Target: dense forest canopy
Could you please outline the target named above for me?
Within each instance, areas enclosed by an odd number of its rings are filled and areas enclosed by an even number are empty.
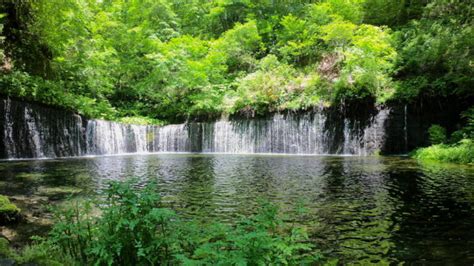
[[[197,117],[236,113],[254,115],[283,110],[298,110],[367,98],[380,103],[396,100],[410,101],[424,95],[473,97],[473,6],[470,1],[456,0],[325,0],[318,1],[232,0],[132,0],[126,1],[100,0],[57,0],[25,1],[6,0],[0,6],[2,34],[0,56],[2,62],[0,78],[1,93],[75,110],[89,117],[113,119],[125,117],[132,122],[178,122]]]

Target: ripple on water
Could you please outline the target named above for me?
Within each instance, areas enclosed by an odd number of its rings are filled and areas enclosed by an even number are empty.
[[[286,215],[285,220],[304,224],[310,228],[313,241],[330,257],[338,257],[341,263],[396,263],[404,261],[410,263],[472,264],[474,260],[474,168],[449,165],[421,164],[407,158],[397,157],[278,156],[266,155],[242,155],[152,154],[52,160],[0,162],[0,193],[11,196],[21,204],[23,209],[36,210],[47,203],[60,203],[69,192],[81,197],[96,195],[105,189],[110,180],[122,180],[135,177],[141,187],[152,180],[157,183],[164,201],[183,215],[199,219],[215,218],[225,222],[233,222],[238,215],[253,213],[258,205],[258,199],[266,199],[279,205]],[[30,221],[28,230],[17,230],[17,238],[21,240],[32,234],[44,231],[44,218],[49,215],[42,209],[34,214],[38,217]],[[294,212],[300,202],[305,202],[307,213],[302,216]],[[35,220],[43,222],[34,230]]]

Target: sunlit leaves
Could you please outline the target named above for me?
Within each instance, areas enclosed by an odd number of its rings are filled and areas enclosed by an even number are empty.
[[[244,24],[237,23],[234,28],[226,32],[217,40],[212,45],[213,50],[222,54],[226,58],[226,62],[232,72],[233,71],[246,70],[252,68],[256,62],[254,55],[258,52],[262,44],[260,35],[259,35],[255,21],[250,21]]]
[[[315,54],[315,35],[311,32],[310,25],[307,21],[296,17],[290,14],[282,19],[281,22],[282,29],[278,33],[278,42],[277,46],[279,52],[286,61],[298,63],[301,62]]]
[[[331,45],[333,45],[336,47],[343,47],[351,41],[354,34],[354,30],[356,29],[356,25],[350,22],[343,21],[337,20],[322,27],[322,31],[323,35],[322,38]]]
[[[293,67],[287,64],[279,62],[275,55],[269,55],[260,61],[257,71],[249,74],[237,80],[238,84],[237,93],[232,96],[233,100],[228,99],[228,102],[233,104],[228,111],[232,112],[243,111],[249,115],[262,114],[269,110],[273,111],[289,109],[304,109],[321,103],[321,98],[324,97],[321,90],[325,88],[325,85],[316,73],[300,73]]]
[[[18,36],[23,36],[17,55],[25,58],[6,58],[14,63],[8,65],[31,74],[28,81],[15,82],[18,77],[13,75],[10,81],[38,88],[51,81],[66,92],[60,95],[77,95],[116,107],[121,116],[147,116],[175,122],[181,122],[194,116],[216,116],[223,112],[256,111],[262,113],[276,110],[303,109],[320,104],[337,103],[343,100],[365,99],[370,98],[383,102],[394,97],[411,98],[423,93],[434,95],[472,95],[473,75],[471,46],[474,35],[470,5],[460,0],[401,1],[371,0],[342,0],[294,1],[290,4],[284,1],[221,0],[217,1],[195,0],[132,0],[126,1],[52,0],[48,1],[36,1],[20,6],[27,11],[21,19],[27,23]],[[61,101],[55,88],[43,94],[55,101],[41,97],[38,89],[27,90],[25,85],[19,85],[19,89],[9,89],[21,96],[69,107],[78,105],[71,104],[68,96]],[[95,103],[87,104],[77,111],[90,114]],[[34,75],[49,79],[45,82],[39,82]],[[30,59],[40,57],[38,65]]]
[[[393,84],[391,84],[390,74],[393,68],[396,56],[396,52],[393,46],[389,33],[385,30],[381,28],[369,25],[360,25],[356,30],[350,47],[344,51],[345,58],[343,71],[346,75],[350,75],[351,82],[358,88],[360,94],[364,94],[360,91],[362,87],[371,94],[378,97],[381,101],[386,100],[393,92]]]

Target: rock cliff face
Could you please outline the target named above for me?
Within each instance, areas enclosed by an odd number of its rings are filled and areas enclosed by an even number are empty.
[[[0,158],[46,158],[128,153],[165,152],[208,152],[231,153],[265,153],[369,155],[380,152],[384,154],[398,154],[405,153],[420,145],[426,144],[426,129],[433,123],[441,121],[452,121],[457,115],[440,112],[431,106],[420,108],[416,105],[375,106],[371,105],[316,109],[311,111],[294,113],[272,114],[262,118],[235,118],[228,120],[201,122],[163,126],[150,126],[128,125],[100,120],[89,120],[73,113],[36,104],[26,103],[5,98],[0,98]]]
[[[85,138],[84,129],[86,125],[86,121],[81,117],[72,113],[45,107],[39,105],[20,102],[7,99],[0,99],[0,158],[30,158],[53,157],[78,156],[85,153]]]

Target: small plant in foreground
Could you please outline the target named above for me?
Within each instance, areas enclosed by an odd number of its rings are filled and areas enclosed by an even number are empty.
[[[74,260],[79,265],[159,265],[163,264],[194,265],[265,265],[269,264],[288,265],[312,263],[319,258],[308,241],[308,236],[304,227],[290,226],[282,221],[277,207],[268,203],[262,204],[257,214],[243,219],[232,226],[214,222],[204,224],[199,222],[182,220],[173,210],[163,207],[155,185],[151,184],[142,189],[135,188],[133,182],[118,183],[113,181],[105,194],[105,201],[99,202],[73,203],[65,208],[56,211],[56,222],[48,236],[39,243],[43,248],[51,250],[53,254]],[[97,210],[100,215],[92,215]]]

